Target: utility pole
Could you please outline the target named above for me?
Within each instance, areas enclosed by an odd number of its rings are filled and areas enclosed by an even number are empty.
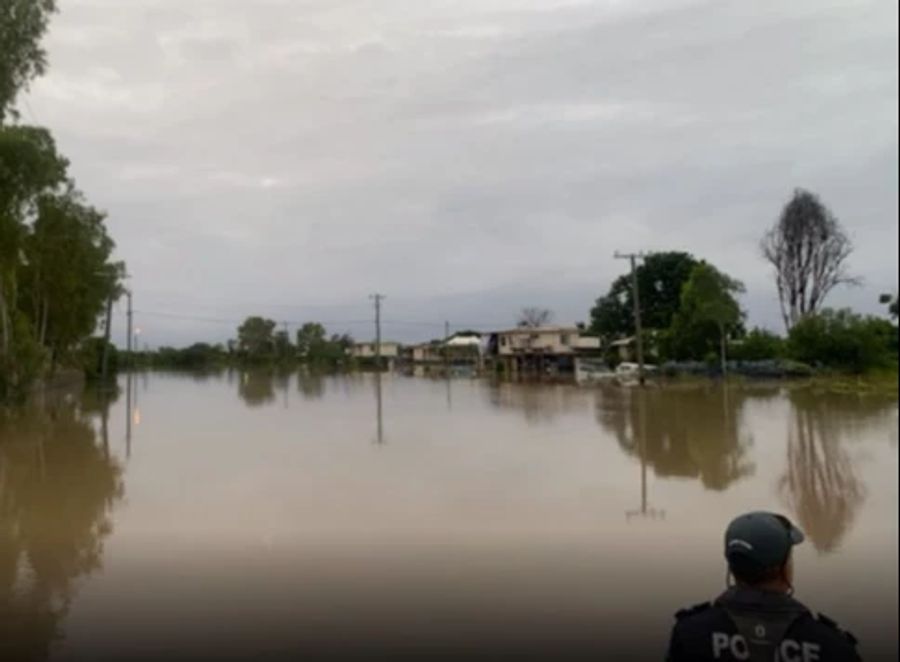
[[[450,348],[448,343],[450,336],[450,325],[449,321],[445,321],[444,330],[445,330],[444,341],[444,353],[445,371],[449,379],[449,368],[450,356],[449,358]]]
[[[617,251],[614,256],[617,259],[627,259],[630,263],[634,313],[636,336],[636,345],[638,364],[638,374],[639,382],[642,387],[645,383],[645,376],[641,310],[637,271],[637,260],[645,257],[645,253],[633,253],[625,254]]]
[[[112,295],[107,300],[106,318],[105,322],[104,343],[102,350],[101,361],[101,376],[103,381],[106,381],[108,374],[109,352],[109,348],[111,332],[111,321],[113,301]]]
[[[378,293],[370,295],[370,299],[374,299],[375,311],[375,322],[376,334],[375,347],[376,367],[379,372],[381,369],[381,302],[386,296]]]

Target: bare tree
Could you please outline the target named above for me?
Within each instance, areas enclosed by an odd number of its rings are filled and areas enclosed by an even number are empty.
[[[764,256],[775,268],[777,286],[783,318],[788,332],[802,317],[818,312],[830,291],[839,284],[858,284],[858,279],[848,274],[845,263],[853,248],[852,243],[835,217],[821,202],[815,194],[798,188],[783,210],[779,220],[762,238],[761,247]]]
[[[898,294],[882,294],[879,298],[880,303],[888,306],[888,313],[893,320],[898,318]]]
[[[549,309],[534,307],[527,307],[522,309],[519,315],[517,323],[519,327],[530,328],[536,328],[548,324],[553,318],[553,313]]]

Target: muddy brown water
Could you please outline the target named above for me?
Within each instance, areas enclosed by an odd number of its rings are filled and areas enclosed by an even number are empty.
[[[290,659],[388,654],[395,658],[570,657],[628,649],[637,656],[662,658],[674,610],[715,596],[724,586],[721,531],[734,514],[751,509],[776,509],[796,520],[809,540],[796,550],[797,596],[854,632],[871,658],[896,659],[898,602],[898,406],[893,397],[825,394],[779,384],[670,386],[662,388],[585,387],[383,376],[231,371],[204,375],[149,373],[121,377],[117,393],[57,392],[38,398],[26,408],[0,416],[0,658],[29,660],[124,659]]]

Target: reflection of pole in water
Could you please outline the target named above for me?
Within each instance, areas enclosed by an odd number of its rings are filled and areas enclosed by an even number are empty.
[[[646,391],[641,388],[632,391],[632,394],[637,396],[638,413],[636,430],[634,432],[637,438],[641,467],[641,505],[639,510],[632,510],[626,511],[626,518],[629,522],[633,517],[648,517],[652,519],[665,519],[665,511],[656,509],[648,506],[646,430]]]
[[[126,380],[126,458],[130,458],[131,450],[132,426],[132,391],[134,382],[132,373],[129,370]]]
[[[382,376],[380,371],[376,371],[375,376],[375,385],[377,412],[377,430],[376,443],[380,444],[384,444],[383,431],[383,419],[382,396]]]
[[[448,411],[452,411],[452,397],[451,382],[450,373],[447,369],[446,376],[447,405]]]
[[[108,422],[109,414],[109,401],[108,396],[105,392],[101,397],[100,405],[101,409],[101,435],[105,458],[109,458]]]

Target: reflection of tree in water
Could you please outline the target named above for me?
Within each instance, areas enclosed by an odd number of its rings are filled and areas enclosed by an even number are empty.
[[[241,373],[238,383],[238,394],[247,406],[253,407],[265,405],[274,402],[276,398],[275,389],[275,373],[271,370],[260,369]]]
[[[723,490],[736,480],[752,474],[756,467],[746,458],[747,447],[753,442],[743,431],[742,410],[747,395],[724,388],[711,386],[667,389],[627,389],[615,387],[605,388],[597,395],[596,416],[599,423],[614,435],[624,450],[645,460],[658,477],[672,476],[698,478],[707,489]],[[639,397],[645,397],[645,414],[643,450],[640,437],[641,423]]]
[[[105,452],[86,409],[96,409],[88,397],[82,409],[73,402],[57,402],[45,407],[31,407],[0,418],[0,659],[34,660],[47,658],[51,642],[61,637],[60,626],[73,594],[73,580],[100,567],[103,539],[112,531],[109,516],[114,504],[123,494],[120,466]]]
[[[861,437],[866,429],[873,425],[889,428],[896,401],[890,398],[816,393],[808,389],[792,391],[790,397],[792,408],[788,434],[788,469],[780,484],[783,497],[818,551],[831,552],[839,546],[864,500],[865,491],[856,474],[852,461],[843,447],[842,441]]]
[[[571,386],[534,383],[497,382],[490,385],[488,392],[489,400],[494,407],[505,409],[516,409],[522,411],[528,423],[537,423],[543,421],[550,421],[562,415],[583,409],[587,402],[586,392]]]
[[[297,380],[298,390],[304,398],[312,400],[321,398],[324,393],[324,380],[322,374],[307,370],[300,370],[297,375]]]

